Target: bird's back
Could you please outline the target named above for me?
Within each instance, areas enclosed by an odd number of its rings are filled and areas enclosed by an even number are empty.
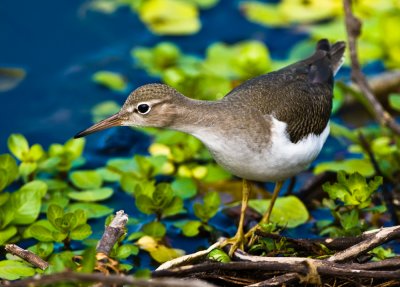
[[[328,40],[320,40],[317,45],[316,51],[311,57],[274,72],[269,73],[252,79],[247,81],[230,92],[223,101],[238,102],[251,106],[261,112],[266,117],[270,115],[276,119],[287,124],[287,131],[292,142],[295,143],[312,133],[319,136],[324,130],[328,122],[332,106],[333,88],[333,77],[341,65],[345,46],[344,42],[338,42],[330,46]]]

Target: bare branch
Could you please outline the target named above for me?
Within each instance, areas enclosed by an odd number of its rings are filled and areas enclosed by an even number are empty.
[[[367,239],[343,251],[337,253],[329,258],[328,261],[335,262],[340,262],[352,259],[371,250],[376,247],[391,240],[400,236],[400,226],[392,226],[394,227],[383,228],[378,231],[374,231],[373,235]],[[363,234],[368,234],[367,232]]]
[[[43,270],[48,269],[46,268],[50,265],[49,264],[37,255],[32,252],[28,250],[23,249],[18,246],[14,244],[9,244],[5,245],[5,250],[8,252],[21,258],[33,265]]]
[[[107,275],[100,273],[91,273],[93,274],[72,272],[66,271],[68,272],[57,273],[49,275],[40,276],[36,276],[29,278],[12,282],[8,282],[3,286],[14,287],[24,287],[28,286],[32,287],[39,286],[43,286],[51,284],[70,282],[91,282],[101,284],[95,286],[109,286],[113,284],[118,285],[133,285],[139,287],[185,287],[189,286],[194,287],[216,287],[215,285],[196,279],[176,279],[172,278],[154,279],[147,280],[143,279],[137,279],[132,276],[118,275]]]
[[[352,0],[343,0],[344,9],[345,13],[345,24],[348,37],[348,41],[351,61],[352,71],[352,80],[359,86],[360,90],[367,100],[371,106],[374,112],[375,117],[380,124],[386,126],[390,129],[397,134],[400,134],[400,126],[386,110],[382,106],[376,99],[363,73],[362,73],[360,64],[358,59],[357,44],[357,39],[361,32],[361,23],[359,19],[355,17],[352,11]]]
[[[103,253],[108,256],[110,253],[114,245],[117,241],[125,232],[125,226],[128,220],[128,215],[123,212],[125,211],[121,210],[116,213],[116,214],[114,218],[110,224],[106,227],[102,237],[98,244],[96,249],[98,253]]]

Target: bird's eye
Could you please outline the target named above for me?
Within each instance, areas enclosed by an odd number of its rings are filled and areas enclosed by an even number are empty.
[[[141,114],[147,114],[150,110],[151,109],[149,105],[147,104],[141,103],[143,104],[139,104],[137,107],[138,112]]]

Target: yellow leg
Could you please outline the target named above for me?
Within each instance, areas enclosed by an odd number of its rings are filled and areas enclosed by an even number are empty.
[[[226,240],[223,244],[223,245],[232,244],[232,245],[229,252],[229,256],[232,256],[236,249],[241,248],[239,249],[244,249],[244,243],[245,239],[244,234],[244,221],[246,210],[248,205],[248,201],[251,191],[251,183],[245,179],[243,179],[242,196],[242,200],[240,218],[238,227],[236,235],[232,238]]]
[[[281,189],[283,184],[283,181],[277,181],[275,185],[273,193],[270,204],[267,211],[263,216],[260,222],[261,223],[269,223],[269,222],[273,207]],[[251,238],[249,242],[249,246],[250,246],[254,243],[255,239],[254,232],[258,229],[259,225],[256,225],[246,233],[245,238]]]

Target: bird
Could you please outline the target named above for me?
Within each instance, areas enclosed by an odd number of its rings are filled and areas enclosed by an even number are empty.
[[[243,249],[246,242],[254,236],[257,225],[244,234],[244,219],[253,182],[274,182],[275,186],[269,206],[259,223],[268,223],[275,202],[285,180],[294,176],[309,167],[321,150],[329,134],[329,120],[332,107],[334,76],[342,65],[344,60],[345,42],[339,41],[331,45],[327,39],[322,39],[317,42],[314,53],[307,58],[283,68],[248,80],[236,87],[220,100],[210,101],[190,99],[168,85],[156,83],[143,85],[131,92],[119,112],[76,134],[77,138],[115,126],[151,127],[166,128],[191,134],[204,143],[217,163],[232,174],[242,179],[242,197],[240,218],[236,235],[225,242],[231,246],[229,255],[239,248]]]

